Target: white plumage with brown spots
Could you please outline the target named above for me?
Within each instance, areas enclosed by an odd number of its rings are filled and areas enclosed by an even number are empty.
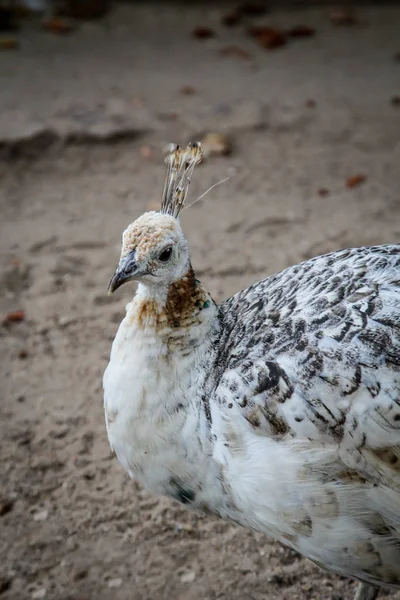
[[[400,589],[400,244],[343,250],[312,259],[267,278],[217,305],[196,277],[178,217],[184,203],[194,167],[201,159],[201,147],[194,143],[185,149],[171,148],[166,160],[168,168],[161,211],[144,214],[124,232],[120,264],[110,284],[111,291],[130,280],[138,281],[138,289],[115,338],[104,380],[106,425],[110,443],[123,467],[153,493],[169,495],[195,510],[211,513],[275,537],[325,568],[364,582],[357,595],[365,600],[377,595],[372,585]]]

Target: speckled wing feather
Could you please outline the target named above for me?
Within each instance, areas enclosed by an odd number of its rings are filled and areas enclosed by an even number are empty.
[[[294,526],[283,539],[311,558],[344,573],[372,582],[386,581],[400,587],[400,408],[400,245],[383,246],[345,250],[312,259],[255,284],[226,301],[221,305],[222,335],[217,358],[214,383],[216,402],[225,409],[226,420],[239,410],[250,436],[268,436],[288,449],[292,443],[300,452],[304,445],[303,474],[297,473],[296,479],[307,485],[307,493],[302,494],[300,485],[292,486],[300,496],[281,500],[287,506],[286,521],[301,522],[301,529]],[[310,504],[310,497],[314,498],[314,508],[308,508],[307,517],[298,519],[298,506]],[[279,474],[280,480],[286,484],[285,474]],[[257,507],[254,501],[253,512],[257,515]],[[253,461],[258,459],[254,448]],[[226,435],[226,447],[231,444]]]
[[[361,405],[385,433],[384,440],[375,430],[363,431],[365,421],[351,424],[352,438],[364,446],[369,442],[374,446],[399,441],[400,435],[400,245],[341,251],[312,259],[255,284],[226,301],[220,306],[224,325],[218,368],[222,374],[218,389],[222,395],[225,389],[243,403],[243,415],[251,421],[251,405],[262,407],[264,411],[254,416],[254,427],[261,427],[272,436],[294,435],[317,441],[343,441],[350,426],[347,417],[349,410]],[[288,409],[294,401],[298,404],[299,411]]]

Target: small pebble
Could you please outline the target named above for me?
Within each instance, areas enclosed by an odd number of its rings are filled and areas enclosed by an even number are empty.
[[[72,324],[76,321],[76,317],[74,317],[60,316],[58,319],[58,324],[60,328],[64,328]]]
[[[32,600],[41,600],[45,598],[47,593],[47,592],[46,588],[40,588],[32,592],[31,596]]]
[[[193,583],[196,577],[196,573],[194,571],[190,571],[188,572],[183,574],[180,579],[182,583]]]
[[[117,588],[121,587],[122,583],[122,578],[113,578],[108,581],[108,587],[111,588]]]
[[[45,509],[34,513],[33,516],[33,520],[38,522],[45,521],[48,517],[48,510]]]
[[[177,523],[175,526],[176,531],[180,533],[183,532],[190,534],[194,533],[195,531],[193,527],[189,524],[184,524]]]

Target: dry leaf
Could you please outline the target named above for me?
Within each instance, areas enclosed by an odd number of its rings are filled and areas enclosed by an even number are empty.
[[[63,34],[70,33],[74,28],[71,22],[67,20],[60,18],[54,18],[43,21],[44,28],[56,34]]]
[[[192,32],[193,37],[195,37],[199,39],[206,39],[211,38],[215,36],[215,32],[210,28],[205,26],[197,26]]]
[[[222,24],[229,27],[235,25],[239,23],[241,19],[241,12],[238,10],[231,10],[224,15],[222,16],[221,21]]]
[[[352,188],[356,187],[366,181],[366,176],[365,176],[361,174],[357,174],[357,175],[349,177],[346,181],[346,185],[348,188]]]
[[[195,88],[189,85],[185,85],[180,89],[180,93],[184,95],[192,95],[196,93],[196,92]]]
[[[346,7],[341,7],[343,8],[338,8],[332,11],[330,15],[330,19],[333,24],[340,26],[352,26],[357,25],[358,21],[354,12],[354,11]]]
[[[260,45],[267,49],[272,50],[282,46],[286,44],[286,38],[285,34],[281,31],[277,29],[273,28],[269,28],[265,27],[256,37]]]
[[[120,588],[123,582],[122,578],[113,578],[108,581],[108,587],[111,588]]]
[[[311,37],[315,35],[317,31],[313,28],[309,26],[305,25],[299,25],[294,27],[287,31],[287,35],[290,37],[296,38]]]
[[[19,44],[18,41],[12,38],[6,38],[4,39],[0,39],[0,49],[3,50],[15,50],[19,48]]]
[[[17,310],[9,313],[3,318],[2,323],[4,324],[14,322],[20,322],[24,320],[25,318],[25,312],[22,310]]]

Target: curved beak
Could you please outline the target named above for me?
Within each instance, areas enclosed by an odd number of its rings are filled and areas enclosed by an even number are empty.
[[[134,278],[137,273],[138,269],[137,263],[135,259],[135,250],[131,252],[121,260],[117,269],[109,284],[108,289],[108,293],[111,294],[115,291],[122,285],[128,281]]]

